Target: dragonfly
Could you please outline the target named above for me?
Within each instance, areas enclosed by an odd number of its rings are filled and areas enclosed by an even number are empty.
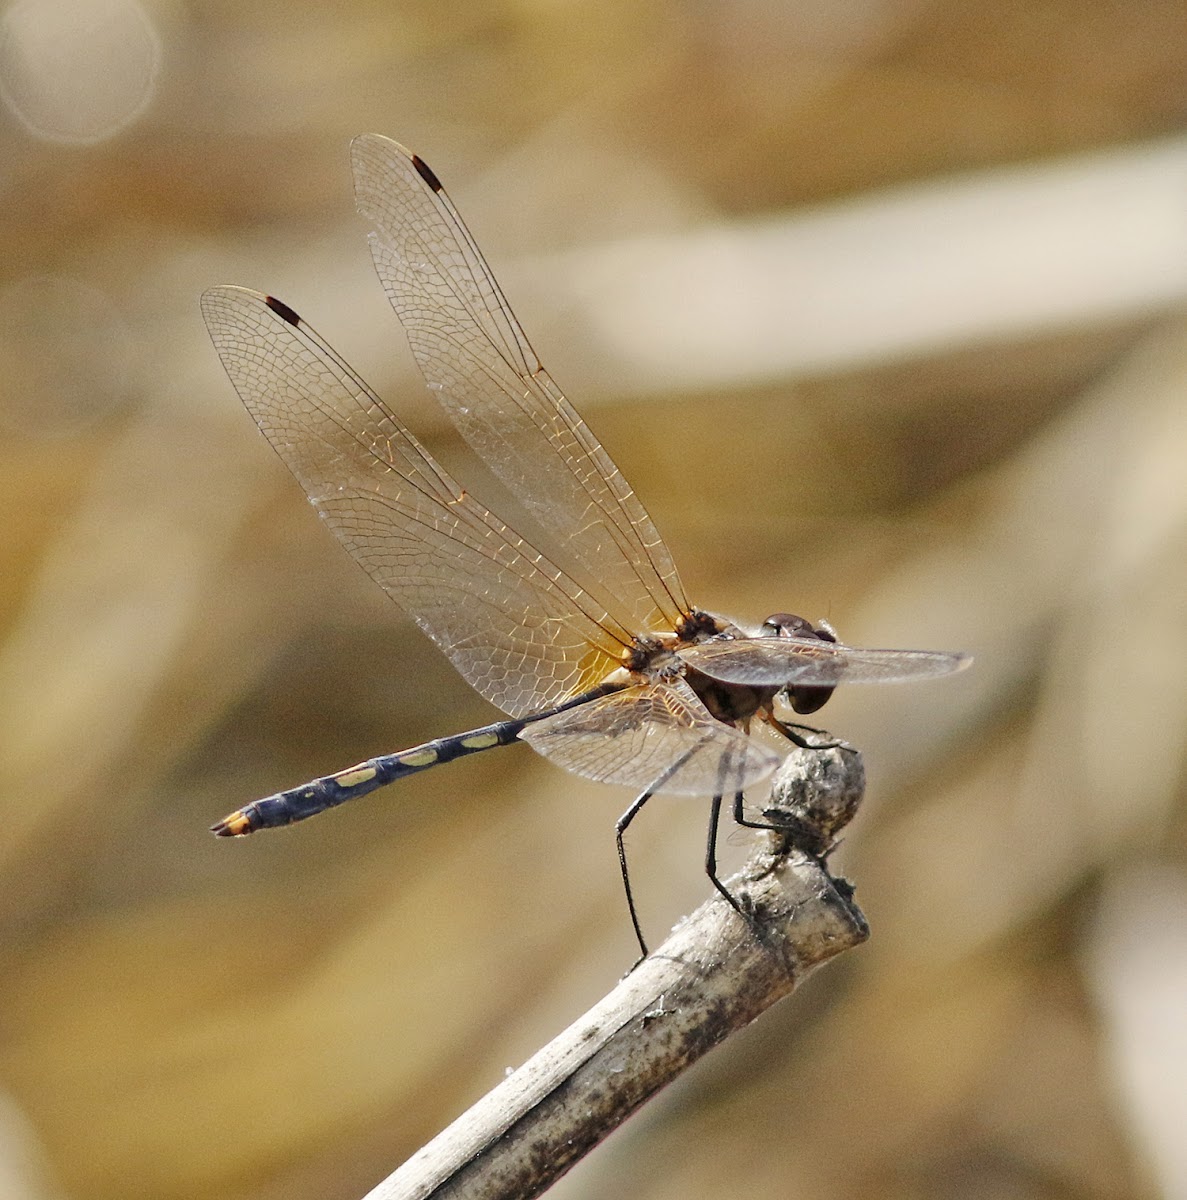
[[[624,836],[645,803],[656,794],[698,795],[711,798],[706,871],[718,893],[742,911],[716,872],[716,846],[723,797],[732,797],[734,818],[744,825],[743,794],[770,774],[784,757],[750,733],[764,725],[787,743],[806,744],[786,709],[803,716],[819,710],[840,683],[897,682],[948,675],[970,664],[968,655],[940,651],[854,648],[841,643],[829,625],[778,612],[750,631],[688,603],[672,556],[642,504],[597,438],[545,370],[457,209],[426,162],[390,138],[365,133],[350,144],[357,208],[375,227],[369,239],[374,266],[426,382],[463,438],[534,520],[547,553],[505,523],[453,478],[341,355],[286,303],[234,285],[213,287],[200,300],[205,323],[227,374],[246,408],[350,556],[406,611],[475,690],[507,716],[493,724],[383,755],[245,805],[211,827],[218,836],[234,837],[299,821],[420,771],[492,748],[524,741],[552,763],[586,778],[636,789],[639,794],[615,824],[617,856],[631,922],[643,957],[648,950],[631,890]]]

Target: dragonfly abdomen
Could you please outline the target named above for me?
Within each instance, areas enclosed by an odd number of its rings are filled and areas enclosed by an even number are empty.
[[[263,829],[290,824],[362,796],[406,776],[473,753],[514,742],[527,722],[523,720],[506,720],[464,733],[434,740],[395,754],[372,758],[347,769],[250,803],[213,825],[211,829],[218,836],[241,836]]]

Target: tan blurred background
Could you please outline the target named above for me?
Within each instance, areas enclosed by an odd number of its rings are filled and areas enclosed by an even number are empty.
[[[522,747],[454,764],[296,829],[228,845],[205,827],[242,802],[365,758],[495,717],[334,543],[233,396],[197,315],[201,289],[229,281],[277,293],[318,326],[451,464],[454,437],[422,387],[372,270],[351,194],[346,145],[355,132],[382,131],[419,150],[449,186],[547,364],[594,426],[663,529],[697,603],[753,621],[783,608],[831,619],[852,643],[972,650],[975,671],[924,687],[843,691],[821,717],[866,752],[871,789],[836,865],[855,881],[874,936],[669,1089],[555,1189],[562,1198],[1187,1196],[1187,892],[1182,751],[1187,702],[1187,14],[1180,0],[931,4],[915,0],[706,3],[151,4],[150,0],[16,0],[0,20],[0,606],[0,1196],[14,1200],[356,1197],[603,993],[633,958],[611,839],[627,794],[567,777]],[[703,897],[704,803],[658,799],[631,838],[642,912],[654,940]]]

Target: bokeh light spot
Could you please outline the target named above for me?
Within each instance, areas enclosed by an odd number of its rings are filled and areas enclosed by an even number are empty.
[[[33,136],[58,143],[90,144],[112,137],[133,122],[150,104],[160,66],[161,42],[149,15],[135,0],[21,0],[8,8],[0,22],[0,100]]]

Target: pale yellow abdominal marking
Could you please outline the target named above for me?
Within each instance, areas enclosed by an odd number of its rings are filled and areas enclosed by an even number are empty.
[[[476,736],[464,738],[461,743],[466,749],[484,749],[498,744],[498,739],[497,735],[491,733],[487,733]]]
[[[426,748],[400,757],[399,761],[400,765],[412,767],[422,767],[432,765],[438,759],[438,752],[434,749]]]
[[[371,766],[347,771],[335,776],[335,782],[344,787],[352,787],[370,780],[376,776],[377,770]]]

